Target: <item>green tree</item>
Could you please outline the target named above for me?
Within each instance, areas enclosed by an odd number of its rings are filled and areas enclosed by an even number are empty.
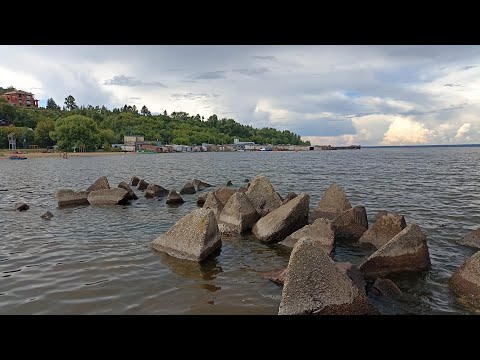
[[[8,101],[0,97],[0,120],[4,119],[11,123],[15,118],[16,114],[16,107],[11,104],[7,102]]]
[[[66,98],[65,99],[65,106],[68,112],[69,111],[70,111],[77,108],[77,106],[75,102],[75,98],[71,95],[70,95]]]
[[[18,91],[17,90],[15,87],[11,86],[10,86],[7,88],[0,87],[0,95],[4,94],[8,92],[14,91]]]
[[[93,151],[101,144],[97,125],[93,119],[91,118],[80,115],[73,115],[58,119],[55,123],[55,129],[51,134],[52,139],[56,141],[59,148],[65,151],[71,151],[73,147],[79,148],[81,146],[85,146],[86,150]]]
[[[46,109],[56,110],[60,110],[60,105],[59,107],[53,99],[54,98],[50,98],[47,100]]]
[[[145,115],[143,116],[151,115],[151,113],[147,107],[145,106],[147,105],[143,105],[143,107],[141,109],[141,114]]]
[[[36,127],[34,131],[34,140],[37,145],[42,148],[46,148],[55,144],[54,140],[50,137],[50,133],[55,130],[55,123],[52,119],[48,119],[39,122]]]
[[[101,129],[99,132],[99,136],[101,144],[105,145],[110,145],[113,143],[115,143],[117,137],[115,133],[112,129]]]

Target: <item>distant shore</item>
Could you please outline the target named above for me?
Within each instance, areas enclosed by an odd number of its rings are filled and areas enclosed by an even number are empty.
[[[69,152],[67,154],[67,158],[76,157],[101,156],[118,155],[128,156],[129,155],[138,155],[134,152],[126,152],[128,153],[120,152],[89,152],[83,153],[75,152],[77,153]],[[54,153],[52,152],[47,153],[37,152],[31,152],[25,151],[25,153],[21,153],[28,159],[39,158],[62,158],[65,153],[59,152]],[[8,158],[12,152],[7,150],[0,150],[0,160],[4,159],[8,159]]]

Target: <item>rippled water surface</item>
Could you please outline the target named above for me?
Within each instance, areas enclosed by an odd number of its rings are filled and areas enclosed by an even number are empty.
[[[433,268],[424,273],[391,277],[405,294],[398,299],[371,297],[383,314],[471,314],[477,312],[458,300],[448,287],[448,278],[475,250],[454,244],[456,239],[480,226],[480,147],[452,148],[375,148],[348,151],[149,154],[125,154],[111,156],[30,159],[22,161],[0,160],[0,314],[277,314],[282,288],[262,278],[262,272],[287,266],[290,251],[279,245],[265,245],[251,236],[225,241],[220,251],[203,264],[179,260],[150,249],[147,245],[188,212],[196,208],[196,195],[184,195],[185,204],[171,208],[162,201],[144,198],[138,190],[139,199],[128,206],[101,207],[85,206],[58,210],[54,193],[59,188],[85,189],[100,176],[106,175],[112,187],[134,175],[169,188],[180,190],[186,180],[198,178],[218,186],[231,179],[236,187],[243,185],[243,178],[252,179],[258,172],[267,175],[278,192],[283,195],[290,191],[311,194],[311,209],[317,205],[325,189],[334,181],[341,184],[353,205],[366,205],[370,226],[377,211],[383,209],[404,214],[408,223],[416,221],[427,235]],[[340,244],[336,248],[334,260],[358,263],[371,252],[353,244]],[[14,211],[14,204],[20,201],[28,202],[30,210],[20,213]],[[49,222],[39,216],[49,209],[55,216]]]

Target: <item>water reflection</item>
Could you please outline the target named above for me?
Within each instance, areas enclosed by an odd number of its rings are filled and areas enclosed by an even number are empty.
[[[160,253],[153,254],[147,245],[189,212],[197,208],[196,199],[199,194],[185,196],[185,203],[176,207],[166,206],[164,197],[160,201],[146,199],[143,193],[136,191],[140,198],[127,206],[105,207],[82,206],[57,210],[56,190],[61,188],[84,189],[102,175],[107,175],[111,184],[127,181],[134,175],[154,181],[169,189],[180,188],[188,179],[197,178],[222,187],[228,178],[240,185],[245,177],[252,179],[258,172],[266,175],[280,194],[308,192],[311,196],[310,209],[315,208],[325,190],[334,180],[344,188],[352,205],[362,204],[366,207],[371,226],[379,210],[402,213],[408,223],[417,222],[427,237],[432,266],[426,275],[408,275],[391,278],[405,294],[399,299],[379,298],[373,300],[383,314],[451,314],[476,313],[449,290],[448,278],[475,250],[455,244],[457,239],[480,224],[478,180],[480,176],[480,148],[396,148],[338,152],[333,151],[256,153],[198,153],[149,156],[147,161],[138,161],[138,156],[76,157],[69,161],[47,158],[18,163],[0,160],[0,190],[9,190],[0,194],[0,313],[43,314],[74,313],[79,314],[120,313],[277,314],[282,289],[264,278],[260,273],[287,266],[290,249],[262,243],[248,234],[242,238],[224,239],[221,254],[211,257],[201,264],[176,259]],[[333,259],[358,264],[372,251],[338,241]],[[20,201],[28,203],[31,209],[25,213],[13,212],[14,204]],[[48,210],[54,213],[52,221],[47,223],[39,217]],[[107,273],[109,281],[89,286],[84,285],[104,279]],[[4,273],[16,269],[23,271]]]
[[[221,287],[213,284],[204,283],[199,285],[200,287],[208,291],[209,292],[215,292],[221,290]]]
[[[200,263],[193,261],[176,258],[167,254],[168,253],[154,251],[160,258],[162,263],[166,265],[175,273],[185,278],[199,280],[205,280],[209,281],[215,279],[217,274],[223,271],[217,258],[221,252],[221,248],[219,248],[206,259]]]
[[[272,250],[273,250],[276,255],[283,258],[289,259],[290,257],[291,252],[293,249],[293,248],[279,244],[278,243],[276,244],[269,244],[268,247]]]

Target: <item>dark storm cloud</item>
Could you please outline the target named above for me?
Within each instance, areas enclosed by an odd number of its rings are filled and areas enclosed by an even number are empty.
[[[170,94],[171,98],[179,100],[180,99],[194,100],[197,99],[213,98],[221,96],[219,94],[209,93],[194,93],[188,92],[190,93],[178,93]]]
[[[426,45],[406,45],[402,46],[394,45],[390,45],[392,46],[378,47],[386,55],[390,57],[399,59],[401,61],[405,60],[416,62],[420,60],[425,60],[428,62],[433,62],[462,60],[473,55],[478,54],[478,49],[468,45],[446,45],[442,46]]]
[[[136,79],[133,77],[131,77],[123,75],[117,75],[119,76],[115,76],[111,79],[105,80],[104,85],[129,86],[127,87],[144,86],[166,87],[167,86],[158,81],[144,81]]]
[[[71,93],[79,104],[105,105],[110,108],[117,107],[129,102],[144,103],[153,112],[162,112],[183,100],[182,107],[176,110],[196,113],[199,109],[204,117],[232,113],[236,121],[258,127],[269,126],[298,131],[307,136],[366,136],[371,144],[380,143],[391,122],[396,121],[396,127],[401,130],[403,118],[435,132],[438,126],[446,124],[442,129],[444,138],[454,138],[463,123],[471,123],[471,134],[480,134],[479,105],[474,104],[479,95],[480,79],[480,46],[302,46],[161,46],[150,46],[0,46],[0,85],[13,85],[39,94],[39,101],[52,97],[59,105]]]
[[[191,75],[190,78],[195,79],[203,79],[207,80],[214,79],[224,79],[228,77],[225,75],[225,71],[208,71],[210,72],[206,72],[199,74],[195,75]]]
[[[313,119],[303,120],[299,121],[294,124],[289,125],[290,129],[295,129],[295,133],[296,132],[303,135],[316,136],[331,136],[348,135],[352,135],[356,134],[356,130],[353,124],[351,119],[344,118],[344,119],[339,118],[325,117],[319,117]]]
[[[244,75],[248,75],[252,76],[264,74],[270,70],[266,67],[261,67],[259,68],[253,68],[235,69],[233,70],[234,72],[239,73]]]
[[[274,56],[264,56],[254,55],[250,57],[260,60],[264,60],[275,61],[275,62],[279,60]]]

